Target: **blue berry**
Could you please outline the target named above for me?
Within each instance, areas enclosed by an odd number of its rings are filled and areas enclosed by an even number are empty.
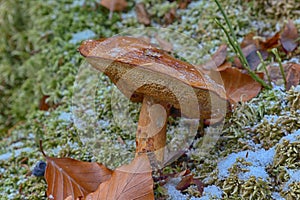
[[[38,163],[37,163],[32,171],[32,174],[35,176],[44,176],[44,174],[46,167],[46,162],[42,161],[38,161]]]

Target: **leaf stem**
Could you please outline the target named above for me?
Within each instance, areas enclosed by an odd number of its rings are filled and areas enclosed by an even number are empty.
[[[262,66],[265,72],[268,79],[269,84],[271,87],[271,79],[268,71],[266,67],[266,64],[262,57],[261,53],[258,51],[256,52],[262,64]]]
[[[287,82],[283,67],[281,58],[280,58],[277,48],[274,48],[271,50],[273,54],[274,54],[279,65],[280,69],[283,79],[285,87],[285,89],[287,89],[286,87],[287,83],[286,85]]]
[[[244,67],[248,72],[251,77],[257,82],[267,89],[271,89],[271,86],[269,85],[257,75],[256,75],[254,71],[252,71],[248,62],[237,40],[237,38],[232,27],[230,22],[226,14],[223,9],[218,0],[214,0],[222,14],[227,25],[229,29],[229,31],[227,31],[225,27],[222,25],[218,19],[216,19],[217,24],[222,28],[227,37],[230,44],[241,61]],[[230,36],[231,34],[231,38]]]

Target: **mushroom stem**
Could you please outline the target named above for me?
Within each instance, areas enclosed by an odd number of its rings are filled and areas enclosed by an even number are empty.
[[[166,134],[167,120],[169,115],[170,107],[167,103],[156,102],[153,98],[148,96],[144,96],[144,97],[139,117],[137,133],[136,134],[136,157],[139,153],[154,152],[157,161],[162,162],[164,157],[164,148],[166,144]]]

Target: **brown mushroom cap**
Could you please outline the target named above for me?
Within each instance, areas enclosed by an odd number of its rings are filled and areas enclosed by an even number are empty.
[[[90,40],[83,42],[79,48],[80,53],[87,58],[87,61],[95,68],[105,73],[111,80],[119,88],[122,93],[133,101],[141,101],[144,95],[150,96],[159,101],[167,103],[178,109],[184,110],[184,115],[195,119],[196,110],[194,100],[196,99],[198,107],[200,111],[201,118],[215,118],[225,114],[227,107],[226,94],[224,88],[213,80],[207,75],[202,73],[190,64],[174,58],[165,52],[156,48],[152,45],[140,39],[131,37],[120,36],[111,38],[96,40]]]

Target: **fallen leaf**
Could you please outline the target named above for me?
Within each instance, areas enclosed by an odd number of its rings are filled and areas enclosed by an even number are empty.
[[[145,4],[143,3],[137,3],[135,7],[135,11],[136,11],[137,18],[139,22],[139,23],[149,26],[151,22],[150,17],[145,7]]]
[[[218,71],[222,71],[228,68],[231,68],[232,67],[232,63],[230,62],[224,62],[223,64],[219,66],[216,70]]]
[[[288,53],[293,51],[297,48],[298,44],[298,42],[296,41],[298,38],[299,37],[297,29],[293,22],[290,19],[287,24],[286,24],[282,33],[280,36],[280,38],[281,44],[284,50]]]
[[[268,37],[266,41],[260,41],[259,48],[260,49],[266,50],[270,50],[270,49],[278,47],[280,45],[279,41],[280,37],[280,33],[278,31],[275,35],[269,38]]]
[[[104,6],[105,7],[111,11],[122,11],[127,7],[127,3],[126,0],[101,0],[100,5]]]
[[[49,110],[50,106],[46,101],[49,97],[48,95],[42,95],[44,96],[40,99],[39,106],[39,110],[45,111]]]
[[[183,179],[176,185],[176,189],[182,191],[188,188],[193,182],[193,174],[190,174],[181,178]]]
[[[167,25],[171,24],[177,19],[176,8],[172,8],[169,10],[170,11],[166,13],[163,18],[164,24]]]
[[[212,56],[212,57],[209,61],[202,65],[202,69],[203,68],[206,70],[215,70],[225,62],[227,54],[227,46],[226,44],[222,44],[217,50]]]
[[[72,195],[72,199],[83,198],[88,194],[96,190],[99,184],[110,179],[112,172],[111,170],[100,164],[80,161],[69,158],[58,158],[46,157],[47,163],[45,174],[45,178],[47,182],[48,186],[47,191],[47,197],[50,199],[65,199]]]
[[[286,74],[286,82],[287,80],[286,86],[286,90],[288,90],[292,87],[290,86],[297,86],[300,82],[300,64],[293,63],[289,63],[284,66],[288,67],[288,72]]]
[[[193,182],[197,187],[197,188],[200,193],[200,195],[202,195],[204,190],[204,183],[203,182],[199,180],[194,178],[193,181]]]
[[[223,80],[227,96],[233,104],[234,103],[247,101],[258,95],[261,89],[261,85],[254,80],[252,78],[250,75],[242,73],[239,69],[235,68],[228,68],[220,72],[221,76]]]
[[[143,154],[136,157],[133,162],[128,165],[122,166],[116,169],[112,174],[111,179],[105,182],[101,183],[96,191],[92,193],[87,196],[86,200],[117,200],[115,199],[124,200],[133,200],[131,199],[140,200],[153,200],[154,198],[153,186],[152,171],[148,157],[144,154]]]
[[[257,53],[258,50],[262,56],[263,59],[265,59],[268,57],[268,53],[267,51],[262,49],[258,49],[256,45],[254,44],[250,44],[241,49],[246,58],[250,66],[251,70],[256,70],[257,67],[260,63],[261,62],[259,57]],[[237,56],[234,61],[234,65],[238,68],[242,69],[243,67],[241,62],[239,58]]]
[[[187,8],[188,4],[192,1],[190,0],[180,0],[178,3],[179,6],[177,6],[181,9],[183,9]]]
[[[259,41],[256,39],[253,38],[257,35],[253,32],[248,33],[246,36],[245,35],[242,42],[241,43],[241,48],[243,48],[250,45],[255,45],[257,48],[259,45]]]
[[[265,60],[268,56],[268,52],[263,50],[256,50],[258,49],[254,50],[249,54],[248,55],[246,58],[250,66],[251,70],[255,71],[260,63],[261,63],[261,61],[257,53],[258,51],[261,55],[263,60]]]

